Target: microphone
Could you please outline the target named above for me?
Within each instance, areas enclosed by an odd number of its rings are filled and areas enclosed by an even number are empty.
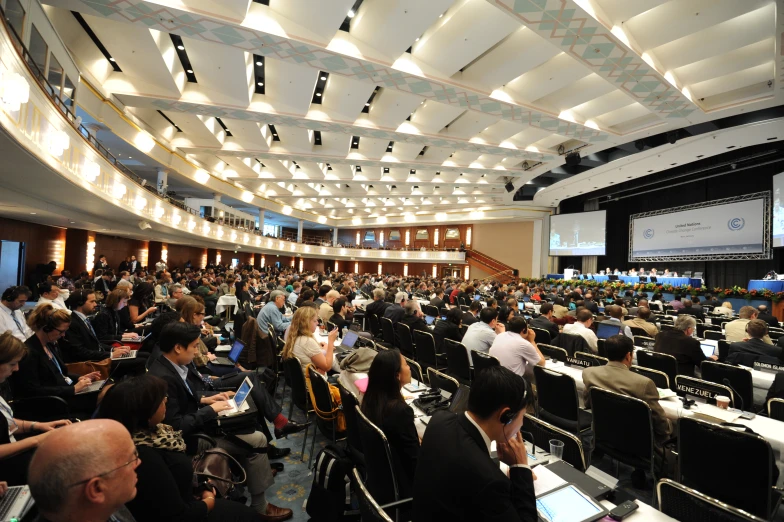
[[[729,379],[725,377],[725,378],[722,379],[722,383],[730,389],[733,393],[735,399],[736,397],[740,404],[740,406],[739,410],[744,411],[744,405],[742,397],[740,395],[732,386]]]
[[[524,436],[525,437],[526,435],[530,437],[530,440],[532,444],[532,452],[535,457],[536,446],[535,443],[535,439],[532,433],[528,431],[525,431],[521,430],[521,432]]]

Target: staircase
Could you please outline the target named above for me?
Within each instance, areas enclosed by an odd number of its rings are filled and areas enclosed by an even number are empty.
[[[466,251],[466,261],[469,266],[478,268],[491,274],[491,278],[503,283],[508,283],[514,280],[513,272],[514,268],[484,254],[476,250],[471,249]]]

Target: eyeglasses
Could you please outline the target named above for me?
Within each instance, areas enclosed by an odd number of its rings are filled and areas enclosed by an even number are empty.
[[[194,315],[198,315],[203,316],[207,314],[204,312],[197,312],[195,313],[194,314]]]
[[[55,329],[59,334],[61,336],[66,334],[68,330],[68,328],[64,329],[66,330]]]
[[[124,464],[108,471],[78,482],[69,485],[67,488],[69,488],[83,484],[87,483],[95,478],[100,478],[110,474],[132,464],[136,463],[139,459],[138,450],[134,449],[133,458]]]

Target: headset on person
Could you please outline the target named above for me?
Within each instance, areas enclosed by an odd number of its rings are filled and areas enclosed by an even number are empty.
[[[5,290],[0,298],[0,300],[4,301],[9,302],[16,300],[20,295],[25,295],[29,296],[33,294],[27,286],[11,286]]]

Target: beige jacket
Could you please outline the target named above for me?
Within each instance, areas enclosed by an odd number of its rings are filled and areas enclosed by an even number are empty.
[[[658,327],[654,324],[639,318],[635,318],[633,319],[624,321],[623,324],[626,326],[632,327],[641,328],[646,331],[649,337],[654,338],[658,333]]]
[[[737,342],[742,341],[749,336],[746,332],[746,327],[750,319],[736,319],[726,324],[725,329],[725,337],[728,342]],[[761,339],[767,344],[774,344],[771,338],[767,335]]]

